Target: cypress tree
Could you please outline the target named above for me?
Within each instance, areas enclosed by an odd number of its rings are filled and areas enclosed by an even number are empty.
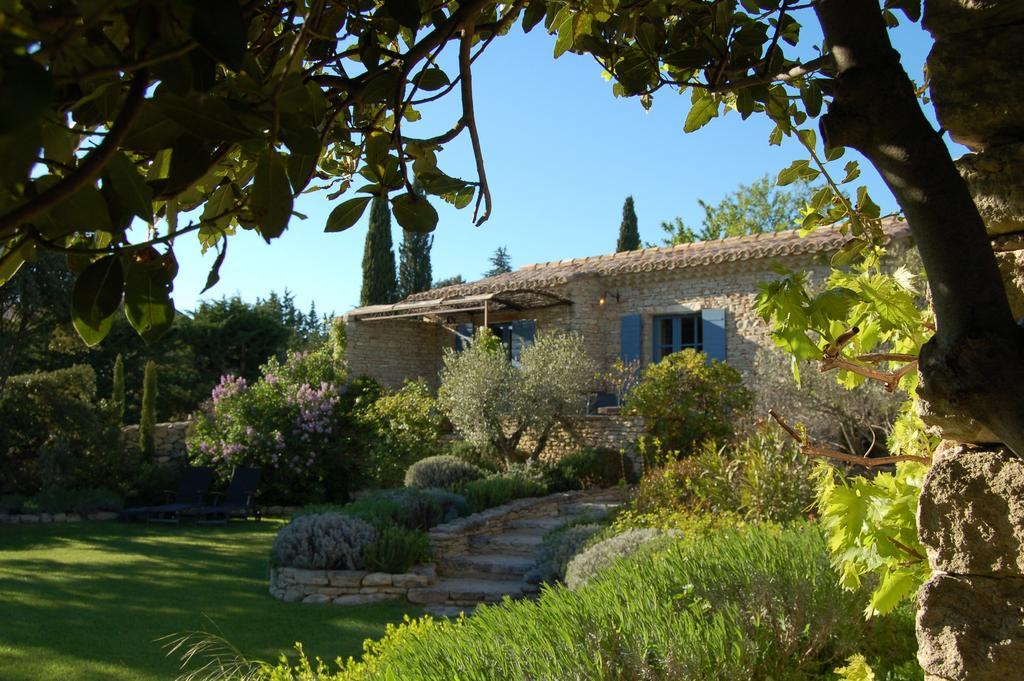
[[[405,231],[400,249],[399,280],[399,296],[403,298],[415,293],[430,289],[432,280],[431,251],[433,240],[433,234]]]
[[[111,402],[119,423],[123,423],[125,413],[126,401],[126,393],[124,369],[124,365],[122,356],[119,352],[116,356],[113,371],[113,382]]]
[[[152,459],[155,448],[155,436],[157,385],[157,369],[154,361],[150,360],[145,364],[143,392],[139,428],[139,439],[140,451],[147,460]]]
[[[634,206],[634,201],[632,196],[628,196],[625,200],[623,207],[623,216],[620,226],[616,252],[639,250],[641,245],[637,219]]]
[[[366,239],[362,264],[363,278],[361,293],[361,306],[394,303],[397,299],[397,282],[391,228],[390,210],[386,199],[375,197],[372,202],[368,233]]]

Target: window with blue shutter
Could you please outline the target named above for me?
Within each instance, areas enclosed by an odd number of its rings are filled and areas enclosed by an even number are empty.
[[[700,314],[688,314],[684,315],[675,315],[655,316],[653,322],[653,355],[654,361],[658,361],[665,356],[688,348],[701,351],[704,345],[704,338],[703,327]]]
[[[624,364],[637,363],[641,362],[642,342],[642,331],[643,327],[641,314],[622,316],[620,323],[620,358]]]
[[[456,351],[460,352],[465,349],[472,340],[474,335],[474,325],[471,323],[463,323],[455,326],[456,333],[454,346]]]
[[[533,343],[535,334],[535,320],[514,320],[514,321],[492,324],[488,327],[500,341],[509,358],[514,364],[518,365],[523,350]]]
[[[701,312],[703,335],[703,349],[709,360],[726,361],[726,311],[722,309],[706,309]]]

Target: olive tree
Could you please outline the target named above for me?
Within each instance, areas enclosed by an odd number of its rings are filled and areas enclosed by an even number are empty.
[[[568,418],[584,413],[588,394],[594,383],[597,366],[585,351],[582,338],[576,334],[539,335],[535,343],[522,351],[519,367],[513,364],[506,351],[485,329],[468,348],[460,352],[449,350],[445,355],[438,398],[441,408],[466,440],[479,447],[493,449],[508,463],[517,459],[522,446],[529,442],[528,458],[535,459],[540,455],[554,429],[560,424],[572,428]]]

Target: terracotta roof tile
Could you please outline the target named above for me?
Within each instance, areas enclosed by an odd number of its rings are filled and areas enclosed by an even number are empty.
[[[525,265],[512,272],[414,294],[405,300],[413,301],[525,288],[542,288],[556,286],[577,278],[695,267],[832,251],[836,250],[848,239],[836,231],[823,228],[803,237],[794,230],[656,248]],[[904,221],[888,220],[885,228],[891,239],[901,240],[909,237],[909,228]]]

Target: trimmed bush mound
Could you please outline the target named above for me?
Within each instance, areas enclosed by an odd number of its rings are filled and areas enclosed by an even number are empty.
[[[650,528],[631,529],[619,534],[614,535],[595,543],[569,561],[565,571],[565,582],[571,588],[575,589],[589,582],[618,560],[643,552],[651,551],[663,546],[674,538],[677,539],[683,535],[679,531]]]
[[[551,485],[553,489],[566,490],[614,487],[622,481],[635,482],[635,476],[631,461],[620,451],[608,448],[585,448],[560,459],[551,474]]]
[[[865,636],[861,614],[864,597],[840,589],[819,529],[803,524],[784,530],[753,527],[690,543],[681,540],[654,554],[621,561],[585,587],[575,591],[562,588],[548,589],[537,603],[524,601],[479,608],[473,617],[453,622],[418,621],[390,629],[384,640],[367,644],[362,662],[349,661],[337,676],[320,675],[321,680],[365,681],[391,679],[443,680],[530,679],[648,679],[652,680],[713,679],[717,681],[794,680],[821,678],[853,652]],[[291,678],[281,666],[272,678]]]
[[[276,566],[309,569],[362,569],[364,552],[377,539],[377,532],[371,525],[360,519],[339,513],[323,513],[302,516],[295,518],[281,529],[274,541],[271,551],[271,565]]]
[[[481,480],[473,481],[466,485],[465,492],[469,510],[473,513],[504,504],[516,499],[541,496],[545,495],[547,490],[543,484],[519,476],[494,476]]]
[[[433,488],[439,488],[451,491],[460,491],[467,483],[483,478],[485,474],[484,470],[451,455],[438,455],[421,460],[410,466],[405,475],[405,486],[422,489]]]
[[[569,562],[578,554],[601,532],[606,529],[605,525],[592,522],[561,527],[546,534],[543,540],[537,561],[537,567],[531,577],[539,581],[551,583],[564,580]]]

